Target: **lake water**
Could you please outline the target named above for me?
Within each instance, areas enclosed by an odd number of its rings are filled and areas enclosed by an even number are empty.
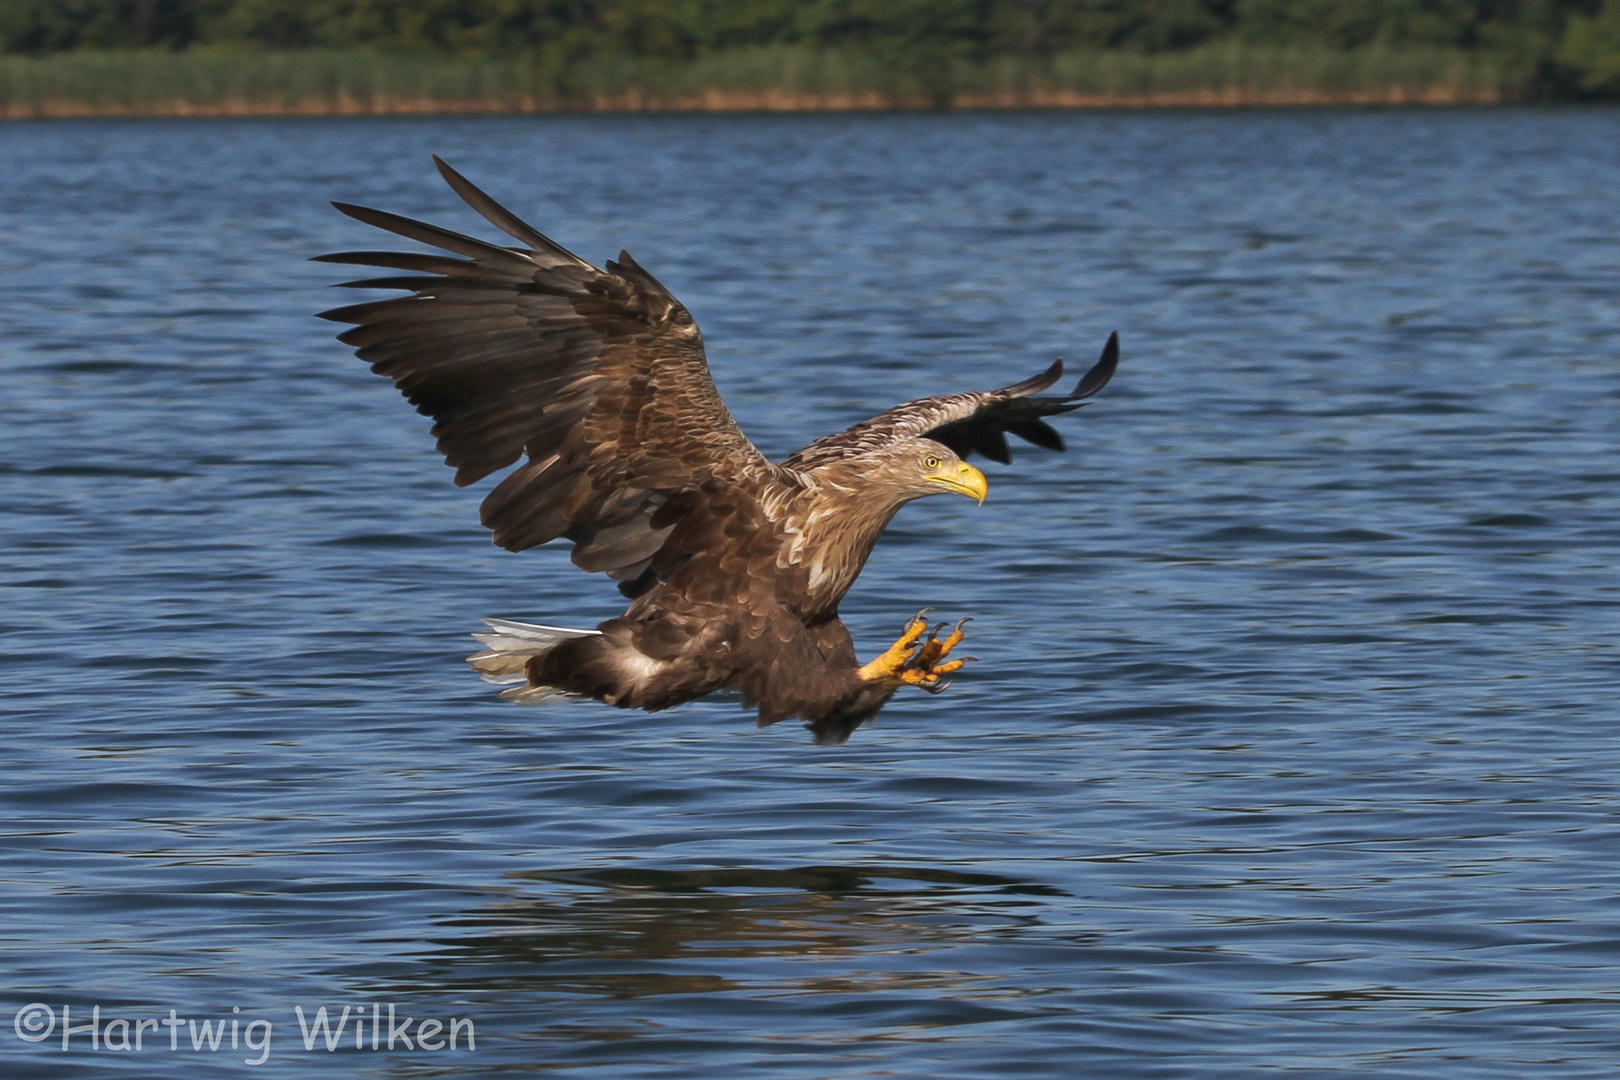
[[[13,123],[0,128],[0,674],[4,675],[0,1055],[6,1077],[209,1076],[748,1078],[1612,1078],[1620,1067],[1620,242],[1620,114],[1610,111],[1322,111],[1290,112]],[[929,499],[902,512],[844,607],[863,656],[882,648],[920,605],[970,623],[973,664],[944,696],[903,695],[844,748],[815,748],[795,723],[758,731],[732,699],[647,716],[584,703],[525,710],[500,703],[462,664],[480,615],[591,625],[618,610],[609,584],[571,569],[564,551],[499,552],[432,449],[426,423],[309,315],[348,299],[310,256],[383,239],[326,206],[349,199],[491,235],[436,179],[433,151],[587,258],[629,249],[688,304],[705,330],[717,383],[745,429],[774,457],[902,399],[1017,381],[1061,354],[1082,368],[1117,328],[1125,357],[1113,386],[1063,426],[1072,450],[990,466],[991,500]],[[332,1052],[307,1025],[321,1006],[348,1023]],[[198,1024],[229,1021],[242,1041],[192,1049]],[[431,1046],[387,1044],[388,1006]]]

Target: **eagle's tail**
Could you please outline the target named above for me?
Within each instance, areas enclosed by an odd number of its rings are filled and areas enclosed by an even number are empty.
[[[471,634],[487,649],[468,658],[468,662],[484,681],[510,687],[499,695],[503,699],[525,704],[539,704],[561,697],[575,696],[555,687],[530,685],[526,670],[529,659],[547,652],[563,641],[580,637],[598,635],[601,631],[566,628],[489,618],[482,620],[492,629]]]

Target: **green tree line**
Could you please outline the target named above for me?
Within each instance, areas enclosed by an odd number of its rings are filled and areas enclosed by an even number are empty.
[[[1160,55],[1225,42],[1338,50],[1440,48],[1486,53],[1522,74],[1527,87],[1548,97],[1620,95],[1620,0],[0,0],[0,52],[36,55],[82,50],[183,49],[200,46],[277,50],[362,48],[387,52],[494,56],[527,53],[563,62],[602,55],[679,61],[763,45],[857,50],[913,67],[1013,56],[1038,59],[1083,49]]]

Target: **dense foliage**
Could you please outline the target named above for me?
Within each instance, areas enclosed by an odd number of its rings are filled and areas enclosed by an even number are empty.
[[[911,65],[1008,55],[1040,58],[1079,48],[1163,53],[1228,40],[1259,45],[1305,45],[1340,49],[1436,47],[1472,49],[1504,59],[1549,93],[1620,93],[1620,0],[0,0],[0,52],[38,54],[72,50],[231,45],[275,49],[372,47],[393,51],[437,51],[487,55],[528,51],[559,57],[618,56],[688,59],[739,47],[770,45],[861,48]]]

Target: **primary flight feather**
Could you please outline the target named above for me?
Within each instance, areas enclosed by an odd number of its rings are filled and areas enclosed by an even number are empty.
[[[837,609],[895,512],[916,498],[953,491],[984,501],[984,474],[963,459],[974,453],[1008,463],[1008,433],[1044,448],[1063,450],[1062,438],[1043,418],[1077,409],[1107,384],[1118,361],[1118,334],[1111,334],[1098,362],[1067,396],[1037,396],[1062,377],[1061,359],[1040,375],[1000,390],[922,398],[814,442],[777,465],[766,460],[741,431],[713,387],[698,327],[685,307],[625,252],[600,269],[541,235],[436,157],[437,169],[462,200],[522,246],[497,245],[379,210],[336,202],[350,217],[449,254],[368,251],[323,255],[318,260],[405,272],[343,284],[408,291],[406,296],[336,308],[321,317],[355,325],[338,336],[434,421],[433,433],[460,486],[517,464],[484,498],[480,515],[497,544],[513,552],[564,537],[578,567],[615,578],[630,607],[591,631],[491,619],[471,666],[513,701],[538,702],[561,696],[589,697],[620,707],[659,710],[717,691],[740,691],[763,725],[793,716],[805,719],[819,742],[842,742],[906,684],[937,692],[964,660],[946,658],[963,636],[914,616],[897,642],[870,663],[861,664]]]

